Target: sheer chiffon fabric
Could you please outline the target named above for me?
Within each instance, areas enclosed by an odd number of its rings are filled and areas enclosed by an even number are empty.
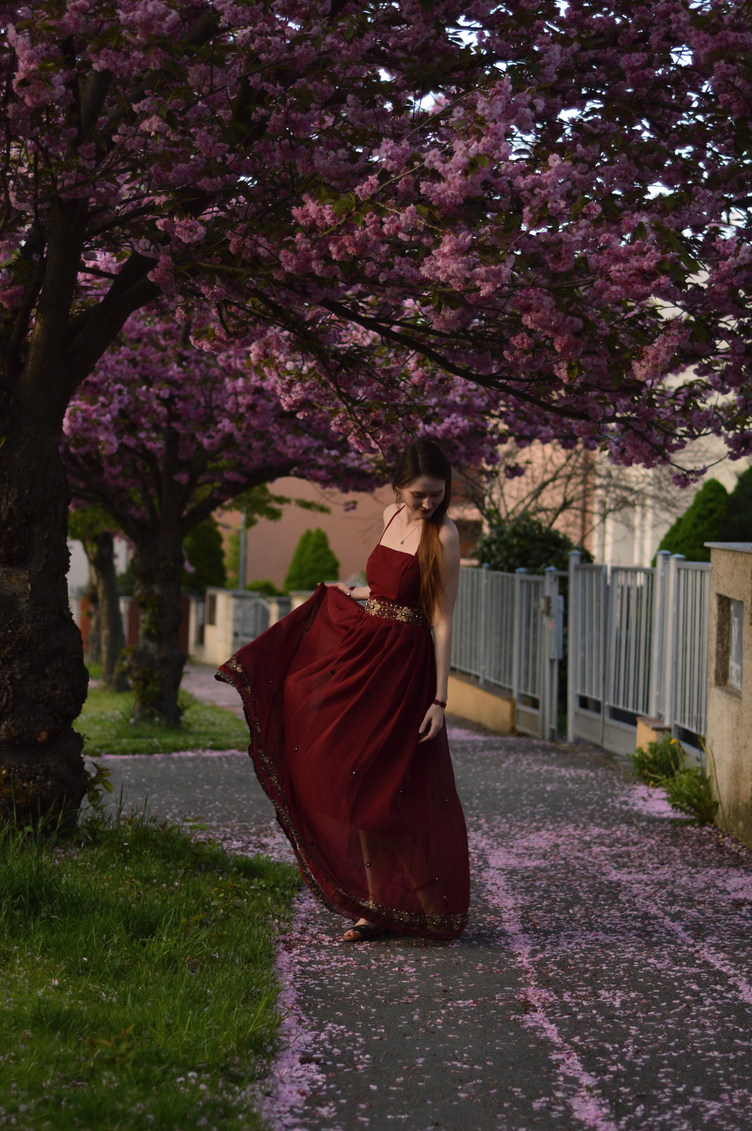
[[[402,933],[431,938],[456,938],[466,926],[469,895],[469,871],[465,821],[456,790],[445,726],[434,740],[418,744],[420,722],[435,697],[435,661],[431,633],[424,627],[394,618],[400,609],[419,609],[420,574],[416,557],[379,545],[368,560],[367,575],[375,612],[369,613],[339,590],[320,586],[308,601],[239,652],[219,669],[216,677],[234,685],[241,694],[251,734],[250,753],[259,781],[275,805],[278,821],[289,838],[307,883],[324,903],[352,921],[361,917]]]

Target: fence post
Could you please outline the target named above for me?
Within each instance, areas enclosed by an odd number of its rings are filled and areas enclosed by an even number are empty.
[[[671,556],[668,551],[659,551],[656,556],[656,563],[654,575],[651,635],[649,702],[648,713],[653,718],[663,717],[665,710],[664,676],[663,667],[664,640],[667,628],[666,584],[669,560]]]
[[[488,589],[490,565],[484,562],[482,569],[481,582],[480,609],[479,644],[479,685],[483,685],[485,681],[487,652],[486,644],[488,611]]]
[[[556,629],[558,609],[558,572],[555,567],[548,567],[544,570],[543,599],[543,609],[545,646],[541,649],[544,668],[543,675],[542,736],[556,742],[558,727],[558,658]]]
[[[522,586],[521,575],[526,573],[525,567],[520,567],[515,572],[514,578],[513,643],[512,694],[516,704],[519,696],[522,643]]]
[[[678,562],[684,560],[684,555],[677,554],[669,557],[665,593],[666,610],[663,673],[663,691],[662,716],[664,726],[672,728],[674,720],[676,670],[676,642],[678,583]]]
[[[578,551],[571,551],[568,556],[568,569],[569,573],[567,609],[567,740],[571,745],[575,740],[575,723],[577,672],[577,663],[579,652],[579,622],[576,593],[576,583],[577,579],[576,568],[580,563],[582,557]]]

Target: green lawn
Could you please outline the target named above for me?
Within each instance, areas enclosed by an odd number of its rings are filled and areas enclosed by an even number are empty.
[[[265,1074],[274,1046],[278,1020],[273,969],[275,931],[288,914],[299,880],[293,868],[258,858],[232,858],[212,843],[197,843],[177,827],[136,820],[96,819],[81,823],[82,837],[75,845],[46,845],[32,835],[0,833],[0,1123],[25,1131],[74,1131],[218,1128],[226,1131],[261,1128],[246,1089]]]
[[[180,704],[185,708],[181,728],[172,728],[156,723],[132,724],[133,695],[129,693],[116,693],[100,687],[90,688],[87,700],[77,722],[77,730],[87,738],[84,753],[88,757],[96,757],[108,754],[142,754],[171,753],[183,750],[246,750],[249,742],[248,730],[245,722],[223,708],[202,703],[185,691],[180,692]]]

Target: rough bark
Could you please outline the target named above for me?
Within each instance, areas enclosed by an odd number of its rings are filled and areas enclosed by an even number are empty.
[[[33,427],[11,409],[6,416],[5,441],[0,448],[0,819],[14,810],[17,821],[76,809],[87,789],[87,776],[82,755],[83,739],[72,726],[86,698],[88,683],[81,637],[70,610],[66,582],[69,554],[67,546],[68,491],[59,455],[56,429]]]
[[[132,560],[132,568],[136,581],[135,596],[140,615],[139,640],[130,658],[128,669],[135,698],[134,719],[159,718],[169,726],[179,727],[182,713],[178,705],[178,695],[185,659],[178,637],[181,618],[180,599],[184,558],[180,532],[162,529],[139,544]]]
[[[110,531],[101,531],[93,540],[90,551],[90,561],[97,585],[101,647],[102,678],[104,685],[115,691],[124,691],[128,689],[128,678],[120,666],[121,655],[126,643],[120,608],[114,549],[114,537]]]

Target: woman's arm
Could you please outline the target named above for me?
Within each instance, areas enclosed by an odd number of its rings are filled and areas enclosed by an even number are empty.
[[[336,588],[348,595],[354,600],[367,600],[370,596],[370,586],[356,586],[352,587],[343,582],[336,583],[330,583],[329,587]]]
[[[436,698],[446,703],[450,665],[453,615],[459,583],[460,557],[459,536],[455,525],[449,521],[442,528],[440,535],[444,555],[445,585],[441,601],[434,620],[433,628],[436,664]],[[427,733],[420,739],[421,743],[437,736],[442,726],[445,710],[437,705],[431,705],[427,710],[420,728],[421,735],[427,727]]]

